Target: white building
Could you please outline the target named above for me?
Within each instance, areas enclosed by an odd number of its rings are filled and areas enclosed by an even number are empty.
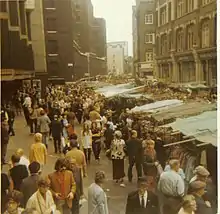
[[[122,42],[111,42],[107,43],[107,59],[108,73],[117,74],[115,75],[123,74],[125,69],[125,57],[128,57],[128,42],[124,42],[126,41]]]

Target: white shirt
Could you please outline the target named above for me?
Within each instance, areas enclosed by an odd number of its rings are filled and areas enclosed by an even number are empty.
[[[23,105],[27,107],[31,107],[32,102],[30,97],[26,97],[24,101]]]
[[[172,196],[182,196],[184,193],[184,182],[181,176],[176,172],[172,170],[164,172],[163,172],[160,177],[160,179],[158,185],[158,190],[165,195]]]
[[[19,164],[21,165],[25,165],[27,168],[27,170],[30,163],[28,159],[26,157],[22,156],[20,158]]]
[[[144,196],[144,206],[146,209],[148,195],[147,191],[145,191],[143,198]],[[142,207],[142,197],[143,196],[139,195],[140,204]]]

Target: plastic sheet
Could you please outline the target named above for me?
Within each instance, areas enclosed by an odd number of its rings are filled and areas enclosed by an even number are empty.
[[[158,101],[154,103],[148,104],[131,109],[132,112],[149,112],[162,110],[162,109],[175,107],[183,104],[183,101],[174,99],[172,100],[166,100]]]
[[[177,119],[176,122],[166,125],[173,128],[173,130],[178,130],[187,136],[191,136],[195,137],[198,141],[206,143],[210,143],[215,146],[217,146],[217,111],[208,111],[196,116],[183,119]]]

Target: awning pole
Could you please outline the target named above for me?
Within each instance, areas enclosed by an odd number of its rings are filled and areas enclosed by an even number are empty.
[[[184,136],[183,139],[185,139],[191,136],[197,135],[198,134],[205,133],[211,131],[208,129],[200,131],[194,133],[190,135]]]
[[[203,144],[198,144],[197,147],[206,146],[204,145],[209,145],[211,143],[201,143]]]
[[[176,132],[171,133],[171,136],[176,135],[182,133],[180,131],[176,131]]]
[[[190,142],[196,139],[194,138],[189,139],[185,140],[172,143],[164,145],[163,147],[173,146],[176,145],[184,143]]]

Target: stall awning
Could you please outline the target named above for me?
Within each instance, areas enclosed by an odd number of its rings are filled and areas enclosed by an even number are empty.
[[[154,119],[155,119],[158,121],[165,120],[173,118],[183,118],[195,116],[204,112],[209,111],[213,111],[217,109],[217,107],[216,103],[208,104],[210,103],[198,102],[188,102],[190,103],[185,103],[182,105],[174,107],[170,109],[166,109],[157,113],[155,113],[152,115]]]
[[[196,116],[183,119],[178,119],[174,122],[167,125],[165,125],[171,127],[174,131],[177,130],[181,132],[186,136],[193,137],[198,141],[204,143],[209,143],[217,147],[217,111],[208,111]]]
[[[159,101],[149,104],[148,104],[141,106],[136,107],[130,110],[133,112],[154,112],[159,111],[163,109],[172,108],[183,104],[183,101],[175,99],[171,100],[165,100]]]

